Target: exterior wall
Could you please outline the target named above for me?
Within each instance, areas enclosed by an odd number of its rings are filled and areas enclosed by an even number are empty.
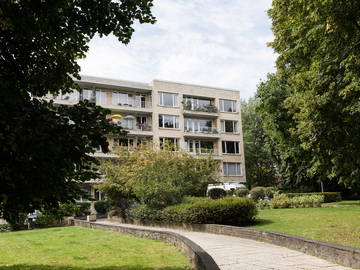
[[[135,146],[139,137],[145,137],[152,140],[155,145],[159,145],[161,137],[178,139],[180,148],[186,150],[186,139],[212,141],[214,145],[213,157],[221,162],[221,171],[223,162],[233,162],[241,164],[241,176],[221,176],[219,181],[226,182],[246,182],[243,138],[241,120],[240,99],[240,95],[239,91],[196,85],[164,81],[158,80],[154,80],[149,84],[116,80],[86,76],[82,76],[81,80],[76,82],[81,86],[79,88],[106,91],[106,103],[101,105],[115,113],[131,117],[146,116],[151,125],[151,130],[141,130],[135,127],[134,129],[129,131],[128,138],[133,138]],[[190,96],[211,99],[219,112],[203,112],[184,110],[183,101],[184,96]],[[217,129],[219,133],[199,133],[193,134],[185,131],[184,118],[192,118],[212,120],[212,128]],[[139,94],[145,95],[145,107],[117,105],[112,104],[112,96],[113,92],[129,93],[134,95]],[[159,128],[159,114],[170,115],[175,115],[179,117],[179,128],[174,129],[166,128]],[[159,105],[159,92],[173,93],[177,94],[178,102],[178,107],[169,107]],[[240,154],[222,154],[222,141],[239,141]],[[221,133],[221,120],[232,120],[238,122],[238,133]],[[236,101],[236,112],[220,112],[220,98]],[[75,102],[57,99],[55,102],[63,104],[74,104]],[[111,148],[113,144],[114,137],[109,137],[109,142]]]

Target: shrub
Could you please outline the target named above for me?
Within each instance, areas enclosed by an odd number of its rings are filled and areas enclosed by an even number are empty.
[[[247,225],[253,223],[254,220],[257,213],[256,205],[252,200],[247,198],[226,197],[221,199],[213,200],[209,199],[205,200],[200,200],[196,202],[176,205],[167,207],[161,211],[160,219],[165,222],[185,223],[196,224],[213,224],[236,225]]]
[[[246,188],[240,188],[241,189],[237,189],[235,192],[235,195],[238,197],[245,197],[249,194],[249,190]]]
[[[266,196],[271,199],[272,198],[273,198],[275,192],[277,192],[277,188],[275,187],[265,187],[265,192],[264,190],[265,196]]]
[[[130,207],[130,208],[126,210],[126,217],[131,220],[138,220],[143,222],[150,221],[158,221],[159,219],[159,210],[154,209],[144,204],[135,204]]]
[[[90,214],[90,210],[89,209],[90,207],[90,203],[88,202],[76,202],[75,215],[75,216],[80,217],[85,216]]]
[[[315,193],[317,192],[314,192],[310,193],[286,193],[286,195],[290,198],[302,196],[306,196],[317,195],[324,196],[324,201],[325,203],[341,201],[342,200],[340,192],[321,192]]]
[[[254,201],[258,201],[260,199],[264,199],[265,195],[265,187],[260,187],[260,186],[258,187],[254,187],[256,188],[251,189],[250,193],[251,197]]]
[[[101,214],[105,214],[109,211],[110,207],[111,206],[109,201],[105,200],[101,200],[103,201],[96,201],[94,205],[95,209],[97,212],[97,213]]]
[[[3,232],[10,232],[11,230],[11,226],[8,224],[0,224],[0,233]]]
[[[50,227],[59,225],[60,223],[61,217],[60,219],[57,215],[48,213],[41,213],[37,214],[37,217],[34,223],[36,227]]]
[[[319,195],[305,196],[301,196],[289,198],[286,194],[283,194],[275,193],[273,198],[270,202],[270,207],[273,208],[303,208],[316,207],[320,207],[322,202],[324,201],[324,196]]]
[[[220,188],[213,188],[208,191],[208,196],[212,199],[217,199],[225,197],[227,195],[225,190]]]
[[[256,203],[257,208],[262,209],[269,208],[269,202],[265,201],[261,199],[257,202],[257,205]]]

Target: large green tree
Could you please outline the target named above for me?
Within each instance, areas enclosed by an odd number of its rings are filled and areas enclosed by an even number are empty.
[[[270,44],[279,55],[277,61],[277,76],[286,82],[292,93],[284,102],[294,121],[294,125],[290,131],[293,138],[298,138],[301,148],[309,153],[306,159],[307,163],[306,174],[311,177],[321,180],[331,179],[350,186],[358,182],[360,178],[360,45],[360,0],[274,0],[269,13],[272,20],[275,40]]]
[[[263,120],[258,111],[259,110],[260,100],[257,98],[252,98],[247,101],[242,101],[241,107],[241,111],[244,134],[243,133],[246,168],[246,175],[247,183],[250,188],[255,185],[258,186],[271,186],[277,184],[277,162],[272,153],[264,128]]]
[[[56,207],[59,202],[68,202],[77,197],[80,191],[79,183],[97,176],[92,167],[96,160],[87,154],[100,144],[106,152],[108,145],[104,136],[107,133],[120,133],[121,129],[105,121],[105,115],[110,112],[85,101],[73,107],[56,106],[52,103],[36,98],[44,96],[48,93],[57,94],[61,91],[68,92],[77,87],[72,78],[79,78],[80,68],[76,61],[84,57],[88,49],[87,44],[95,34],[103,35],[114,34],[122,43],[128,43],[134,30],[133,25],[136,20],[142,23],[154,23],[155,19],[151,14],[152,0],[77,0],[73,1],[59,0],[0,0],[0,165],[0,216],[15,224],[19,213],[32,211],[38,209]]]

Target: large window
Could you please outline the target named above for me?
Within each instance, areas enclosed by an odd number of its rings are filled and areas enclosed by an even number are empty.
[[[236,112],[236,101],[230,100],[220,99],[220,111],[223,112]]]
[[[75,102],[78,101],[79,101],[80,95],[80,93],[76,90],[71,91],[73,92],[62,94],[61,92],[60,95],[55,98],[57,99],[66,100]]]
[[[105,91],[97,90],[96,93],[96,104],[98,105],[102,105],[107,104],[107,93]]]
[[[199,119],[185,118],[184,124],[185,126],[185,131],[194,132],[208,132],[212,131],[212,122],[211,120]]]
[[[170,115],[159,115],[159,127],[162,128],[179,128],[179,118],[178,116]]]
[[[113,105],[128,106],[133,106],[134,104],[134,102],[133,95],[131,94],[117,92],[113,92],[112,95],[112,103]]]
[[[167,147],[173,151],[177,151],[179,148],[179,139],[177,138],[160,138],[160,148],[163,149],[165,148],[163,147]]]
[[[134,119],[130,119],[122,118],[124,119],[119,119],[118,123],[122,128],[127,129],[133,129],[134,127]]]
[[[81,100],[87,100],[91,102],[95,102],[95,94],[94,90],[88,89],[83,89],[81,92]]]
[[[221,120],[221,130],[222,132],[233,133],[238,133],[238,121],[225,120]]]
[[[204,154],[213,153],[214,151],[214,145],[212,141],[208,141],[192,140],[186,140],[186,148],[189,153],[200,154]]]
[[[239,163],[224,162],[223,165],[223,170],[224,176],[242,176],[241,168],[241,164]]]
[[[233,141],[222,141],[222,153],[225,154],[239,154],[240,152],[239,146],[239,142]]]
[[[178,95],[173,93],[171,93],[159,92],[159,105],[164,106],[174,107],[178,107]]]

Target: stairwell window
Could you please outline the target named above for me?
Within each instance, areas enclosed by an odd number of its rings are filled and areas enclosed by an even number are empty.
[[[174,115],[159,115],[159,127],[162,128],[170,128],[175,129],[179,128],[179,117]]]
[[[178,95],[173,93],[159,92],[159,105],[163,106],[174,107],[178,107]]]
[[[222,132],[231,133],[238,133],[238,121],[226,120],[221,120],[221,130]]]
[[[230,100],[220,99],[220,111],[223,112],[236,112],[236,101]]]
[[[242,176],[241,165],[240,163],[224,162],[223,165],[223,172],[224,176]]]

